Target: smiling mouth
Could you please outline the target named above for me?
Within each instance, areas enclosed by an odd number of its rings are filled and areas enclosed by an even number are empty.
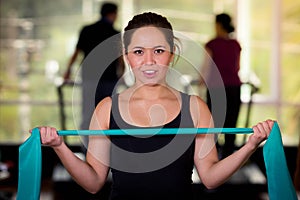
[[[157,72],[156,70],[147,70],[143,71],[143,72],[146,77],[150,77],[150,78],[155,76]]]

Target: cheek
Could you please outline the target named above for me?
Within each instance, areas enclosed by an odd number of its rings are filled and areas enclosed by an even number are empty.
[[[130,53],[127,57],[127,61],[129,65],[133,68],[135,68],[139,66],[141,66],[142,62],[142,59],[138,57],[134,56],[131,56]]]
[[[163,55],[165,56],[161,56],[157,58],[157,63],[164,66],[168,66],[172,59],[170,58],[173,58],[169,55]]]

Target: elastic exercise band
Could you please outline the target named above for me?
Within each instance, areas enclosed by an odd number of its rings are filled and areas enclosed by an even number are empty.
[[[266,168],[269,196],[270,200],[280,200],[284,199],[293,200],[297,200],[297,196],[287,166],[280,130],[277,123],[275,122],[269,137],[263,148],[263,154]],[[31,135],[19,148],[19,172],[18,185],[17,200],[38,200],[40,195],[41,173],[42,160],[41,157],[41,150],[40,133],[38,128],[34,128]],[[236,134],[240,133],[243,134],[251,133],[254,131],[249,128],[164,128],[160,129],[146,128],[141,129],[105,130],[61,130],[57,133],[62,136],[71,135],[149,135],[185,134],[204,134],[213,133]]]
[[[238,133],[242,134],[253,133],[253,129],[249,128],[142,128],[140,129],[120,129],[98,130],[60,130],[59,129],[58,134],[62,136],[77,135],[108,135],[106,136],[113,135],[161,135],[182,134],[214,134],[218,133],[231,134],[238,134]]]

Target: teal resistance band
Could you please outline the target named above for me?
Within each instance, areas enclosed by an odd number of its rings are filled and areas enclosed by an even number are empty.
[[[34,200],[38,200],[40,195],[41,173],[41,146],[39,130],[37,128],[32,131],[32,135],[19,147],[19,172],[18,187],[17,200],[25,200],[29,199]],[[187,134],[213,134],[217,133],[232,134],[246,134],[254,132],[249,128],[166,128],[160,129],[147,128],[143,129],[133,129],[111,130],[61,130],[57,133],[62,136],[73,135],[148,135]],[[273,170],[273,164],[266,164],[266,168],[268,177],[268,185],[270,185],[269,180],[274,181],[271,188],[269,187],[270,200],[276,200],[287,199],[283,197],[289,196],[291,200],[297,200],[295,189],[293,187],[291,179],[289,175],[278,182],[276,181],[276,177],[286,173],[281,172],[287,170],[286,162],[281,162],[281,169],[276,171]],[[267,145],[269,150],[269,154],[271,154],[278,148],[277,143],[281,141],[281,147],[282,143],[279,128],[280,127],[276,126],[272,130],[271,134],[280,136],[280,141],[276,140],[273,142],[266,143],[265,146]],[[272,159],[276,159],[280,161],[285,160],[284,152],[281,151],[279,155],[273,156],[264,153],[265,162],[273,163]],[[271,157],[271,160],[265,157]],[[277,191],[281,191],[279,195]],[[289,189],[284,186],[287,185]],[[277,190],[279,186],[281,189]],[[283,184],[288,182],[289,184]],[[268,173],[268,171],[273,173]],[[270,140],[270,136],[268,140]]]
[[[253,133],[253,130],[250,128],[143,128],[141,129],[121,129],[99,130],[60,130],[59,129],[58,134],[62,136],[79,135],[115,135],[113,136],[120,135],[133,135],[137,136],[138,135],[161,135],[182,134],[214,134],[218,133],[231,134],[238,134],[238,133],[242,134]]]

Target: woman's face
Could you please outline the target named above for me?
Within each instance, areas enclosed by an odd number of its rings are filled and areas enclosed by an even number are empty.
[[[164,35],[159,28],[153,27],[143,27],[136,30],[132,35],[131,42],[128,47],[128,54],[126,55],[126,59],[132,70],[135,76],[136,82],[138,84],[145,84],[150,85],[165,84],[166,72],[167,74],[169,64],[173,59],[173,55],[170,51],[170,47],[166,40]]]

